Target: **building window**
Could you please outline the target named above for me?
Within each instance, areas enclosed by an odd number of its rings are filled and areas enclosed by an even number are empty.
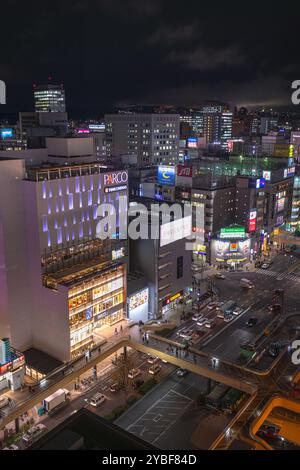
[[[183,277],[183,256],[181,256],[177,258],[177,279],[179,279]]]

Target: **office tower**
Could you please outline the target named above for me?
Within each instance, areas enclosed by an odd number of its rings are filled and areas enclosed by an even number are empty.
[[[179,156],[179,115],[175,114],[136,114],[132,113],[124,114],[111,114],[105,116],[106,128],[106,147],[107,157],[134,156],[136,159],[136,164],[140,166],[145,166],[149,164],[177,164]]]
[[[34,85],[33,89],[34,97],[34,104],[36,112],[66,112],[65,95],[65,91],[63,85],[47,84],[45,85]]]
[[[202,107],[201,112],[203,116],[203,134],[206,139],[208,143],[216,144],[220,144],[223,149],[227,149],[227,143],[232,137],[232,126],[233,114],[226,105],[220,104],[210,104]]]

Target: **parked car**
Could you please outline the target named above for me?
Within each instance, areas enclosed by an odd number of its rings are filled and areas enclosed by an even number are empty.
[[[236,307],[233,311],[233,315],[240,315],[242,313],[243,309],[240,307]]]
[[[23,441],[28,444],[33,442],[37,439],[44,433],[46,432],[47,428],[46,426],[41,423],[40,423],[31,427],[23,436]]]
[[[280,430],[277,426],[271,425],[262,425],[257,434],[261,437],[274,438],[276,438],[277,437]]]
[[[155,364],[159,359],[160,358],[150,355],[149,354],[147,361],[149,364]]]
[[[215,325],[215,321],[214,319],[210,319],[206,321],[205,326],[207,328],[213,328]]]
[[[128,378],[130,379],[134,379],[140,375],[141,373],[142,372],[138,369],[131,369],[128,374]]]
[[[254,327],[257,323],[258,321],[257,317],[251,317],[247,320],[246,325],[246,326],[250,327]]]
[[[201,316],[202,315],[195,313],[197,314],[193,314],[192,319],[194,321],[198,321],[198,320]]]
[[[176,373],[178,377],[183,377],[187,375],[188,373],[189,372],[185,369],[181,368],[179,368]]]
[[[117,382],[116,382],[110,385],[110,392],[114,393],[118,392],[121,388],[120,384]]]
[[[218,307],[218,302],[214,302],[216,301],[208,303],[207,307],[209,310],[216,309],[214,308]]]
[[[161,365],[157,364],[153,364],[150,368],[148,372],[152,375],[156,375],[161,369]]]
[[[206,325],[205,324],[208,320],[209,319],[204,317],[202,318],[197,321],[197,325],[200,326]]]

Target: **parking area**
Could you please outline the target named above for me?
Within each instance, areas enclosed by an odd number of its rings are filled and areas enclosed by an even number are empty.
[[[159,439],[161,435],[167,431],[178,419],[185,411],[193,399],[174,390],[170,390],[169,392],[159,399],[136,421],[128,427],[128,431],[129,431],[137,436],[142,438],[153,444]]]

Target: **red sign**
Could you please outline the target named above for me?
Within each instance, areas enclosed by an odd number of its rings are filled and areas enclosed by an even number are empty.
[[[193,175],[193,169],[191,166],[181,165],[177,165],[177,176],[180,177],[187,177],[191,178]]]
[[[249,232],[253,232],[256,231],[257,221],[257,211],[255,210],[253,211],[251,211],[249,217]]]

